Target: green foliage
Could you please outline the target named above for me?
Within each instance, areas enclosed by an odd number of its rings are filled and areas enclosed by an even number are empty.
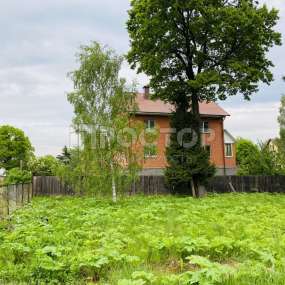
[[[285,162],[284,157],[282,153],[279,153],[278,149],[271,148],[270,145],[265,144],[260,142],[259,146],[260,150],[260,158],[257,162],[259,165],[258,170],[259,174],[264,175],[285,175]]]
[[[34,176],[55,176],[57,172],[58,166],[59,168],[59,163],[57,159],[51,155],[41,157],[32,159],[29,163],[28,165]]]
[[[267,143],[256,145],[252,141],[240,138],[236,141],[237,151],[238,175],[285,175],[285,163],[283,155],[279,153],[277,149],[272,149]]]
[[[157,149],[157,145],[148,145],[144,146],[144,155],[145,159],[147,157],[156,157],[157,155],[158,150]]]
[[[70,155],[68,163],[60,163],[58,168],[57,169],[56,176],[57,176],[64,180],[67,184],[72,185],[73,190],[79,193],[82,189],[83,188],[82,183],[83,185],[82,180],[86,177],[82,175],[84,167],[84,163],[89,164],[89,160],[84,160],[84,158],[83,154],[81,150],[77,148],[74,148],[69,150]]]
[[[107,150],[98,152],[91,148],[84,147],[86,148],[82,149],[75,148],[70,150],[70,160],[68,164],[60,164],[57,170],[57,175],[64,180],[67,184],[71,185],[74,191],[81,194],[94,194],[97,196],[106,196],[110,194],[110,190],[112,186],[112,181],[110,178],[110,171],[108,161],[106,158],[108,154]],[[119,195],[125,188],[124,186],[128,185],[129,181],[125,181],[125,184],[121,182],[118,177],[117,184],[117,191]],[[124,182],[122,177],[122,182]]]
[[[240,138],[236,140],[236,147],[237,163],[239,168],[238,173],[240,175],[254,175],[256,172],[255,168],[256,166],[256,162],[259,158],[260,153],[258,147],[251,141],[246,139]]]
[[[115,204],[108,200],[95,200],[91,198],[66,197],[52,198],[35,198],[31,204],[17,211],[10,220],[0,223],[0,282],[4,284],[94,284],[126,285],[130,284],[147,285],[238,285],[242,284],[259,285],[281,285],[285,279],[284,262],[285,242],[284,230],[285,212],[285,197],[281,195],[257,194],[227,194],[216,196],[209,196],[204,199],[165,197],[136,197],[122,200]]]
[[[28,161],[33,155],[33,148],[30,142],[28,137],[26,136],[22,130],[13,127],[11,126],[5,125],[0,127],[0,169],[2,168],[8,170],[19,167],[26,167]]]
[[[14,168],[9,170],[8,170],[4,179],[4,185],[22,184],[26,183],[30,183],[32,180],[32,176],[31,172],[26,170],[22,170],[19,168]]]
[[[132,113],[135,109],[135,94],[133,89],[126,87],[125,80],[120,78],[119,75],[123,58],[110,49],[94,42],[89,46],[83,46],[78,55],[78,59],[80,63],[79,69],[71,73],[71,77],[74,83],[74,92],[68,93],[68,100],[74,107],[75,116],[74,121],[74,127],[76,132],[80,135],[83,147],[77,150],[77,153],[71,153],[71,163],[61,171],[64,173],[71,169],[71,173],[63,176],[73,177],[80,192],[95,192],[99,189],[105,191],[112,189],[114,202],[116,199],[116,192],[136,178],[139,167],[138,158],[138,153],[134,153],[133,146],[134,142],[128,131],[137,132],[136,124],[131,122],[132,117]]]
[[[239,1],[235,0],[225,1],[207,1],[203,0],[189,1],[172,0],[168,1],[160,0],[132,0],[129,14],[128,29],[131,40],[131,49],[128,55],[128,59],[133,68],[138,67],[139,71],[147,74],[151,79],[151,85],[156,91],[155,96],[176,104],[187,101],[196,96],[201,100],[207,100],[224,99],[229,96],[241,93],[248,99],[250,95],[258,90],[258,81],[269,84],[273,79],[271,68],[273,64],[267,57],[267,52],[272,46],[281,44],[281,34],[274,30],[278,19],[278,13],[276,9],[269,10],[265,5],[261,6],[252,0]]]
[[[199,144],[195,144],[195,140],[197,140],[197,133],[193,132],[184,133],[183,140],[177,139],[178,132],[188,129],[194,120],[192,114],[188,112],[177,112],[172,115],[171,122],[171,127],[176,128],[177,132],[171,135],[170,145],[167,149],[166,153],[169,164],[166,170],[165,174],[168,186],[172,189],[173,193],[188,194],[192,193],[191,183],[197,183],[197,182],[205,184],[209,178],[215,174],[215,166],[209,162],[209,153],[203,148]],[[195,146],[186,146],[187,143],[193,143]]]

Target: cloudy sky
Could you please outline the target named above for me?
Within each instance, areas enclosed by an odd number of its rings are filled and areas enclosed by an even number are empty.
[[[22,128],[30,138],[38,155],[59,153],[63,146],[73,144],[74,136],[70,134],[70,126],[73,114],[72,109],[66,99],[66,93],[72,89],[72,85],[66,74],[76,68],[77,64],[74,56],[80,45],[89,43],[93,40],[106,44],[116,49],[118,53],[126,53],[129,47],[128,35],[125,28],[129,0],[47,0],[43,1],[33,0],[10,0],[0,2],[0,31],[1,35],[0,48],[0,124],[9,124]],[[232,116],[226,121],[226,127],[236,136],[243,136],[257,141],[277,136],[278,132],[277,116],[280,97],[285,90],[285,84],[281,79],[285,74],[285,46],[272,49],[270,56],[275,64],[274,72],[275,82],[269,87],[261,85],[259,93],[254,95],[251,102],[245,102],[239,98],[234,98],[220,103]],[[285,38],[285,2],[281,0],[263,0],[269,5],[279,9],[281,18],[278,27]],[[136,78],[142,87],[148,81],[143,75],[137,76],[125,63],[121,74],[130,81]]]

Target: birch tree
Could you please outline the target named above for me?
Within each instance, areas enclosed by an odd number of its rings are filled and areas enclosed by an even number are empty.
[[[137,155],[133,150],[133,144],[136,139],[136,128],[132,124],[131,116],[135,106],[135,94],[134,89],[127,89],[125,80],[120,78],[119,74],[123,58],[107,47],[102,47],[98,42],[93,42],[91,45],[82,47],[77,57],[80,65],[78,69],[69,74],[74,82],[74,91],[68,94],[68,100],[74,107],[75,116],[73,121],[76,131],[80,133],[82,143],[83,147],[80,151],[81,170],[82,188],[86,191],[99,192],[112,190],[113,201],[117,202],[117,193],[121,183],[125,188],[127,183],[133,180],[136,176],[139,165]],[[132,129],[126,129],[132,126]]]

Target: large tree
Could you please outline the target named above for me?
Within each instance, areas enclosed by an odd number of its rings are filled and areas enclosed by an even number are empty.
[[[4,125],[0,127],[0,169],[2,168],[7,171],[13,168],[26,168],[27,164],[29,160],[33,155],[33,148],[28,137],[24,133],[23,131],[17,128],[8,125]]]
[[[129,14],[128,29],[131,40],[131,49],[128,55],[129,64],[140,72],[146,73],[150,78],[150,84],[155,92],[154,97],[159,98],[175,105],[178,112],[186,112],[190,107],[194,117],[193,128],[198,135],[197,145],[201,144],[199,125],[200,120],[199,111],[199,102],[204,100],[211,101],[219,99],[224,100],[229,96],[240,94],[249,99],[251,94],[257,91],[260,81],[269,84],[273,79],[270,68],[274,65],[267,57],[267,52],[272,46],[281,44],[281,35],[274,30],[278,17],[278,11],[274,9],[270,10],[265,6],[260,6],[256,0],[197,0],[193,1],[177,0],[132,0]]]

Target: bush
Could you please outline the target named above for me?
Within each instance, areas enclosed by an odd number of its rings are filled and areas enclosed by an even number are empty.
[[[26,170],[22,170],[19,168],[14,168],[6,172],[6,175],[4,179],[4,185],[20,184],[25,183],[30,183],[32,180],[32,176],[31,172]]]
[[[54,157],[50,155],[49,155],[34,159],[29,163],[29,167],[32,172],[34,176],[54,176],[56,175],[59,164],[58,160]]]
[[[276,149],[271,148],[267,143],[261,143],[257,145],[249,140],[243,139],[241,138],[237,140],[237,161],[239,169],[238,170],[238,175],[284,175],[285,173],[285,169],[284,156]]]

